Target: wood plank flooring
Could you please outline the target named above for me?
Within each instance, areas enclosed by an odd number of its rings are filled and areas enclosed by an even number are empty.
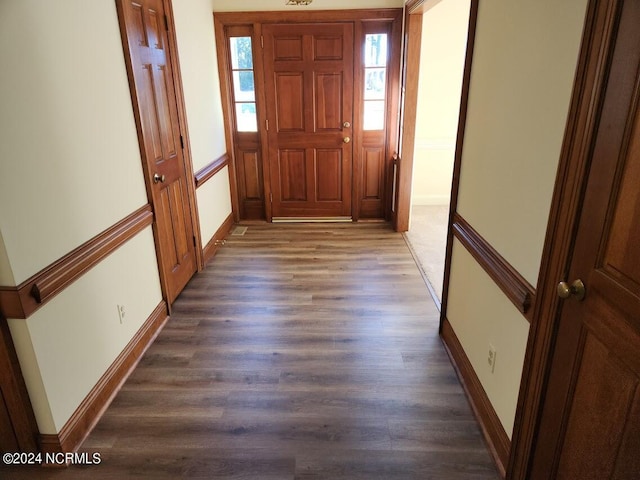
[[[146,479],[377,480],[419,479],[472,480],[499,479],[463,392],[437,334],[438,314],[402,236],[383,224],[250,225],[244,236],[230,236],[203,273],[195,276],[175,303],[172,317],[83,446],[81,451],[101,453],[101,465],[51,470],[24,467],[0,470],[1,479]]]

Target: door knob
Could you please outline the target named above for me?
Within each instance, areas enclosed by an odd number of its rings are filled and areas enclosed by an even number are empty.
[[[165,181],[165,175],[161,175],[157,173],[155,173],[153,177],[153,182],[157,184],[158,183],[164,183]]]
[[[344,136],[343,141],[345,144],[349,143],[351,139],[349,138],[351,137],[345,137]]]
[[[346,121],[343,123],[343,127],[346,128],[350,128],[351,125],[350,122]]]
[[[560,298],[566,299],[572,296],[574,296],[578,301],[582,301],[585,297],[586,293],[586,289],[584,284],[581,279],[577,279],[570,285],[562,280],[557,287],[557,293]]]

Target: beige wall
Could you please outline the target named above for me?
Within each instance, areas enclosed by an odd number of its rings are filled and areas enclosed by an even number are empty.
[[[458,212],[512,265],[535,287],[537,279],[551,199],[576,66],[587,0],[513,2],[509,0],[494,0],[489,2],[480,2],[462,160]],[[447,316],[509,436],[512,430],[523,360],[529,329],[526,321],[461,245],[456,242],[452,259]],[[497,348],[496,372],[490,374],[487,365],[489,343]]]
[[[529,327],[527,321],[462,245],[456,240],[454,244],[447,315],[455,331],[501,422],[510,437],[512,432]],[[497,350],[495,369],[492,374],[487,361],[490,343]]]
[[[220,89],[212,11],[215,0],[192,0],[188,2],[173,2],[174,14],[187,118],[194,171],[199,170],[227,152]],[[203,246],[207,244],[224,221],[231,212],[231,207],[228,170],[224,169],[197,190],[198,211]]]
[[[36,0],[5,0],[0,3],[0,105],[0,227],[15,280],[18,284],[89,239],[147,203],[137,138],[120,38],[115,2],[108,0],[93,1],[89,10],[85,0],[67,0],[63,9],[59,3]]]
[[[437,4],[423,15],[420,75],[416,124],[416,139],[414,151],[414,165],[412,199],[412,205],[443,205],[449,203],[451,187],[461,90],[467,39],[470,0],[445,0]]]
[[[213,4],[216,0],[190,0],[189,2],[179,1],[173,2],[174,16],[178,44],[178,48],[189,131],[191,151],[194,171],[197,171],[225,153],[226,149],[223,116],[213,23]]]
[[[148,227],[71,285],[27,320],[10,320],[12,335],[16,340],[20,362],[41,433],[52,434],[59,432],[88,393],[132,338],[161,300],[161,294],[151,227]],[[125,316],[121,324],[116,305],[125,305]]]
[[[4,243],[1,230],[0,231],[0,285],[9,286],[15,286],[15,281],[9,260]]]
[[[197,194],[199,206],[199,212],[202,237],[205,245],[213,236],[232,211],[229,176],[229,170],[226,166],[207,182],[197,190]]]
[[[278,11],[283,10],[287,11],[300,10],[314,10],[347,9],[382,8],[401,8],[405,4],[404,0],[350,0],[345,2],[344,0],[315,0],[312,4],[305,6],[297,6],[285,5],[286,0],[244,0],[240,2],[237,0],[213,0],[213,7],[214,11],[222,12],[227,11]]]
[[[0,3],[0,105],[0,230],[7,255],[0,255],[3,285],[10,269],[18,284],[147,203],[147,199],[115,4],[113,0],[94,0],[89,4],[84,0],[67,0],[63,9],[59,3],[34,0],[6,0]],[[162,299],[152,231],[149,226],[25,320],[8,319],[41,434],[57,433]],[[116,305],[125,305],[125,318],[121,324]]]
[[[536,284],[559,155],[565,126],[586,8],[586,0],[512,2],[508,0],[496,0],[480,4],[472,71],[473,81],[470,90],[458,205],[458,212],[532,284]]]

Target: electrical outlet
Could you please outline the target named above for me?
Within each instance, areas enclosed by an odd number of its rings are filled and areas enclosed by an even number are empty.
[[[125,306],[123,305],[117,305],[118,312],[120,323],[122,324],[124,320],[125,314]]]
[[[489,348],[487,360],[492,373],[494,373],[495,369],[496,359],[497,352],[495,347],[491,344],[489,344]]]

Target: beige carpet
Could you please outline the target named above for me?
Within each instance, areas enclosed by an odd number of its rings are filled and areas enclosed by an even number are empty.
[[[448,205],[440,206],[412,206],[410,229],[406,234],[406,238],[428,280],[437,298],[441,301],[442,295],[446,243],[447,225],[449,209]]]

